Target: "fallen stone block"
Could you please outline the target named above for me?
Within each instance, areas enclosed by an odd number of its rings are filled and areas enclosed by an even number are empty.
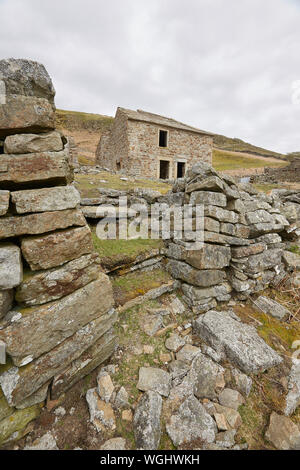
[[[261,311],[278,319],[282,321],[290,317],[291,313],[290,311],[281,305],[277,302],[269,298],[264,296],[260,296],[259,298],[255,300],[254,305]]]
[[[90,421],[94,426],[98,433],[103,433],[109,431],[115,431],[116,427],[115,415],[111,404],[105,402],[101,400],[97,392],[96,388],[88,390],[86,395],[86,399],[88,404],[90,415]]]
[[[6,214],[8,210],[9,206],[10,194],[10,192],[5,190],[0,190],[0,216],[2,216]]]
[[[230,388],[225,388],[219,395],[219,401],[220,405],[225,407],[234,409],[237,411],[240,406],[244,404],[245,404],[245,400],[241,394],[236,390],[228,389]]]
[[[171,377],[168,373],[161,369],[149,367],[141,367],[139,371],[139,380],[137,386],[138,389],[144,391],[148,391],[150,390],[158,393],[163,396],[168,397],[170,391],[171,383]]]
[[[57,186],[59,187],[37,189],[31,190],[15,191],[11,193],[12,199],[16,213],[20,214],[36,212],[63,211],[63,210],[76,208],[80,203],[80,194],[74,186]]]
[[[26,273],[26,279],[17,287],[15,297],[18,303],[28,306],[38,305],[53,301],[70,294],[80,288],[97,279],[101,271],[100,258],[95,252],[91,254],[84,255],[77,259],[71,261],[58,268],[53,268],[50,270],[29,273]],[[0,303],[1,301],[1,291],[0,293]]]
[[[300,431],[297,425],[290,419],[284,416],[282,416],[272,411],[269,426],[265,435],[265,438],[273,444],[276,449],[281,450],[300,450]]]
[[[218,352],[224,352],[229,361],[240,368],[244,373],[257,373],[264,371],[281,363],[282,359],[273,349],[269,347],[259,335],[254,327],[233,319],[229,312],[224,312],[210,311],[197,319],[194,323],[194,329],[196,334]]]
[[[143,395],[138,404],[135,411],[133,423],[135,440],[136,446],[138,450],[155,450],[159,448],[159,446],[161,435],[161,425],[160,421],[162,406],[162,399],[160,395],[153,391],[148,391]]]
[[[203,353],[198,353],[194,359],[192,363],[191,369],[188,376],[188,380],[193,384],[193,389],[194,395],[198,398],[206,398],[213,399],[217,398],[218,394],[224,389],[225,385],[224,374],[225,370],[218,364],[208,357],[202,354]]]
[[[109,451],[109,450],[118,451],[122,451],[127,450],[126,444],[126,440],[122,438],[112,438],[105,442],[104,444],[100,446],[100,450]]]
[[[87,224],[81,211],[77,209],[71,209],[62,211],[46,212],[21,216],[4,217],[0,218],[0,239],[10,238],[10,237],[26,235],[35,235],[53,231],[60,229],[65,229],[71,226],[83,226]]]
[[[85,254],[91,253],[93,251],[93,247],[90,229],[86,226],[82,227],[51,233],[43,236],[28,237],[21,239],[21,245],[22,253],[24,257],[33,271],[55,267],[77,258]]]
[[[5,289],[3,290],[11,289],[17,286],[22,282],[23,274],[23,270],[21,257],[21,253],[19,247],[11,243],[0,244],[0,289]]]
[[[205,443],[214,443],[216,434],[217,427],[212,417],[208,414],[203,406],[194,396],[189,396],[182,404],[176,414],[172,415],[169,423],[167,423],[166,428],[167,432],[173,443],[176,447],[184,443],[188,443],[193,441],[199,439]]]
[[[49,351],[67,338],[71,336],[79,329],[83,327],[96,318],[106,313],[114,304],[112,288],[109,278],[104,274],[100,273],[98,279],[79,289],[67,296],[61,299],[51,303],[29,309],[16,309],[8,322],[4,319],[1,324],[0,337],[7,345],[7,351],[12,357],[15,364],[20,366],[29,363],[42,354]]]
[[[73,174],[69,165],[69,155],[67,151],[49,152],[15,155],[10,155],[4,154],[1,156],[0,169],[0,184],[5,189],[15,189],[18,187],[31,186],[42,186],[64,184],[70,183],[73,179]]]
[[[117,314],[113,309],[111,311],[97,318],[79,330],[72,336],[68,338],[53,349],[39,357],[35,360],[24,367],[20,368],[13,366],[3,372],[0,366],[0,384],[4,394],[10,406],[17,406],[37,391],[47,382],[54,377],[61,373],[87,350],[101,338],[105,333],[111,329],[117,318]],[[70,384],[74,376],[74,383],[77,381],[75,375],[71,374]]]
[[[41,437],[37,439],[30,445],[26,445],[24,448],[25,452],[26,450],[33,451],[42,451],[59,450],[55,439],[51,433],[49,432],[48,432]]]
[[[4,145],[4,153],[9,154],[24,154],[31,153],[54,152],[63,151],[63,144],[61,136],[59,132],[54,131],[46,133],[38,134],[18,134],[9,136],[5,138]]]

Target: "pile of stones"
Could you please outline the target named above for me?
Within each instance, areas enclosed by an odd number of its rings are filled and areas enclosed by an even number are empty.
[[[172,276],[180,281],[185,300],[195,313],[203,313],[215,307],[218,302],[228,302],[234,294],[237,299],[246,300],[249,295],[263,290],[271,284],[280,282],[285,276],[287,267],[283,259],[283,254],[288,240],[298,240],[300,235],[299,224],[300,192],[294,192],[282,199],[284,193],[278,192],[268,195],[259,192],[250,184],[236,184],[231,177],[218,174],[209,164],[201,162],[188,171],[185,178],[177,181],[173,188],[177,201],[183,200],[187,204],[204,206],[203,235],[203,246],[199,249],[194,249],[188,233],[181,241],[175,238],[167,243],[168,270]]]
[[[0,61],[0,78],[2,89],[0,112],[0,321],[0,443],[21,437],[27,424],[37,416],[49,392],[52,399],[56,399],[70,387],[109,357],[115,349],[116,339],[113,329],[117,316],[114,306],[112,288],[109,278],[102,272],[98,255],[93,252],[91,233],[80,207],[80,195],[72,184],[73,176],[66,139],[55,130],[54,89],[50,78],[44,67],[36,62],[11,59]]]

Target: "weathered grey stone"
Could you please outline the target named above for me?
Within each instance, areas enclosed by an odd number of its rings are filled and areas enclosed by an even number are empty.
[[[201,345],[201,347],[203,354],[204,354],[212,359],[213,361],[218,363],[225,359],[225,355],[216,351],[212,348],[209,346],[205,344]]]
[[[241,258],[246,257],[264,252],[266,248],[266,245],[262,244],[253,244],[249,246],[239,247],[232,247],[231,249],[232,257],[235,258]]]
[[[6,137],[4,144],[4,152],[7,154],[24,154],[28,153],[51,152],[57,152],[63,150],[63,144],[61,136],[56,130],[52,132],[39,134],[19,134],[13,135]]]
[[[252,387],[252,383],[253,383],[251,378],[237,369],[233,368],[231,372],[234,381],[237,388],[240,393],[247,397],[248,397],[251,391]]]
[[[112,438],[104,443],[104,444],[100,446],[100,450],[105,450],[105,451],[109,450],[118,451],[126,450],[126,440],[122,438]]]
[[[58,187],[30,190],[16,191],[11,193],[12,200],[15,210],[18,214],[22,214],[32,212],[38,212],[59,211],[67,209],[75,209],[80,203],[80,194],[74,186],[58,186]]]
[[[90,229],[86,226],[82,227],[51,233],[43,236],[37,236],[22,238],[21,245],[22,253],[24,257],[33,271],[55,267],[77,258],[85,254],[92,252],[93,248]]]
[[[155,335],[163,326],[162,318],[158,315],[150,315],[145,318],[147,319],[143,319],[143,323],[142,327],[145,333],[150,337]]]
[[[90,282],[97,279],[101,269],[99,256],[95,253],[84,255],[77,259],[69,262],[58,268],[52,268],[51,270],[41,271],[34,273],[27,274],[25,279],[18,287],[16,291],[16,299],[18,303],[30,306],[47,303],[65,296],[86,285]]]
[[[286,398],[285,415],[291,415],[296,409],[300,404],[300,359],[294,358],[292,360],[292,365],[288,380],[288,393]]]
[[[17,320],[13,319],[9,322],[3,320],[1,324],[0,337],[7,345],[7,351],[13,358],[15,364],[20,365],[30,362],[45,352],[49,351],[70,336],[96,318],[111,309],[114,303],[111,283],[108,277],[104,274],[100,273],[98,279],[90,283],[86,286],[59,300],[42,306],[30,308],[29,312],[24,309],[19,308],[15,311],[21,314]]]
[[[238,429],[242,424],[242,420],[240,415],[238,411],[234,410],[233,408],[229,408],[222,406],[217,403],[213,403],[211,402],[208,404],[204,404],[205,407],[209,414],[213,415],[218,414],[224,415],[224,416],[226,420],[228,430],[234,429]]]
[[[233,224],[238,223],[239,219],[239,217],[237,213],[233,211],[226,210],[216,206],[210,206],[206,207],[204,212],[206,216],[214,218],[222,222],[226,222],[233,223]]]
[[[151,390],[158,393],[163,396],[168,397],[170,391],[171,381],[171,377],[168,373],[161,369],[149,367],[141,367],[139,370],[139,380],[137,386],[138,390],[147,391]]]
[[[23,270],[21,257],[21,253],[19,247],[11,243],[0,244],[0,288],[5,290],[14,288],[22,282],[23,274]]]
[[[165,347],[169,350],[175,352],[179,351],[185,344],[185,339],[175,333],[173,335],[172,333],[168,339],[167,339],[165,343]]]
[[[220,231],[220,222],[216,220],[209,217],[205,217],[204,220],[204,230],[210,232],[214,232],[219,233]]]
[[[9,206],[10,194],[10,192],[5,190],[0,190],[0,216],[2,216],[6,214],[8,210]]]
[[[23,450],[38,451],[43,451],[48,450],[46,451],[55,450],[59,450],[55,439],[51,433],[47,432],[46,434],[41,437],[37,439],[30,445],[26,445]]]
[[[188,344],[186,344],[176,355],[176,359],[184,362],[188,364],[191,364],[196,355],[200,352],[201,352],[201,349],[192,345]]]
[[[97,379],[97,390],[100,398],[107,403],[109,403],[115,388],[110,376],[108,373],[104,374],[99,373]]]
[[[213,192],[209,191],[198,191],[192,193],[190,199],[190,204],[194,205],[198,205],[202,204],[207,206],[208,205],[212,206],[225,207],[227,206],[227,200],[226,196],[222,193]]]
[[[272,299],[269,298],[264,296],[260,296],[259,298],[255,300],[255,306],[261,311],[278,319],[282,321],[288,318],[291,314],[291,312],[280,304]]]
[[[194,193],[192,192],[199,191],[207,190],[210,191],[221,191],[224,189],[224,185],[223,181],[218,177],[216,176],[212,176],[203,180],[200,180],[194,183],[187,185],[186,190],[185,190],[187,194]]]
[[[235,440],[236,430],[232,430],[223,432],[217,434],[216,439],[216,444],[220,446],[225,449],[229,449],[233,447],[235,443]]]
[[[219,284],[225,281],[226,277],[225,272],[220,270],[198,270],[183,262],[172,260],[168,262],[166,267],[167,271],[171,274],[173,278],[178,279],[190,284],[200,287],[207,287]]]
[[[5,189],[16,189],[16,187],[23,187],[26,185],[42,186],[60,184],[69,184],[73,179],[73,174],[69,162],[69,153],[65,150],[60,152],[49,152],[15,155],[9,155],[5,154],[1,156],[0,169],[0,184]]]
[[[199,161],[187,170],[185,177],[185,181],[189,183],[192,182],[197,181],[201,181],[211,176],[218,176],[218,174],[209,163],[203,161]]]
[[[15,134],[19,132],[40,132],[52,130],[55,128],[55,113],[53,109],[53,105],[46,99],[26,96],[6,94],[6,103],[1,105],[0,112],[0,136],[6,136],[9,134]]]
[[[266,433],[265,438],[273,444],[276,449],[283,450],[300,450],[300,431],[297,425],[292,422],[288,417],[279,415],[273,411],[270,418],[270,423]]]
[[[235,245],[239,246],[243,245],[246,246],[251,244],[250,240],[223,234],[208,232],[204,231],[204,242],[207,243],[221,244],[228,245]]]
[[[167,432],[175,446],[178,446],[184,443],[188,443],[197,439],[202,439],[200,440],[206,443],[210,443],[214,442],[216,433],[216,426],[214,421],[195,397],[190,396],[181,405],[177,413],[172,416],[169,423],[166,426]]]
[[[283,260],[288,269],[295,271],[300,271],[300,257],[298,254],[287,251],[284,251],[283,254]]]
[[[94,426],[98,432],[113,431],[116,427],[115,417],[114,412],[111,405],[105,402],[100,399],[97,393],[97,389],[95,388],[87,391],[86,398],[88,404],[90,415],[90,421]]]
[[[50,383],[50,381],[49,381],[44,385],[40,388],[40,389],[36,391],[30,396],[17,405],[16,404],[16,409],[24,409],[32,406],[38,404],[42,403],[46,400]]]
[[[47,100],[52,104],[54,104],[55,89],[54,88],[50,77],[47,71],[43,65],[35,61],[24,59],[18,59],[11,58],[7,59],[0,60],[0,78],[5,84],[6,95],[17,95],[42,98]]]
[[[239,262],[241,263],[241,268],[248,274],[253,274],[260,273],[263,271],[273,268],[281,263],[282,254],[282,250],[278,249],[270,249],[259,254],[250,256],[247,258],[241,258]]]
[[[179,381],[185,377],[188,372],[190,367],[189,366],[186,362],[180,360],[176,360],[169,363],[168,368],[171,376],[173,380],[178,379]]]
[[[205,269],[221,269],[227,266],[229,266],[231,257],[231,251],[229,247],[217,246],[206,243],[201,250],[187,250],[183,247],[177,244],[170,244],[168,250],[168,257],[173,258],[180,260],[185,261],[192,266],[198,269],[204,270]]]
[[[229,201],[228,200],[227,209],[228,210],[233,211],[244,214],[245,212],[245,207],[244,202],[240,199],[233,199]]]
[[[98,339],[76,359],[64,370],[54,377],[51,389],[51,398],[55,400],[61,395],[71,388],[73,385],[93,371],[97,367],[112,355],[118,343],[118,339],[112,329],[110,329]],[[116,312],[107,316],[107,323],[106,328],[110,328],[117,319]]]
[[[140,450],[156,450],[159,446],[161,435],[161,426],[160,421],[162,406],[162,400],[161,396],[153,391],[149,391],[143,395],[143,396],[139,402],[135,411],[133,424],[134,426],[134,432],[136,447]]]
[[[219,401],[222,406],[235,409],[236,410],[238,410],[239,406],[244,405],[245,401],[243,397],[237,390],[233,390],[228,388],[225,388],[219,395]]]
[[[0,384],[4,394],[8,402],[11,406],[17,406],[39,389],[48,381],[53,377],[63,372],[71,364],[70,374],[66,373],[66,384],[71,383],[71,386],[82,377],[75,376],[80,367],[84,368],[84,361],[80,361],[79,368],[77,360],[89,347],[92,351],[91,357],[86,359],[91,360],[100,349],[102,356],[102,346],[107,340],[105,333],[109,331],[117,318],[117,313],[113,310],[108,313],[94,320],[79,330],[72,336],[68,338],[49,352],[44,354],[34,361],[21,368],[11,366],[8,370],[6,366],[3,374],[0,366]],[[103,360],[108,359],[103,354]],[[94,344],[96,349],[91,348]],[[64,383],[61,388],[64,390]],[[101,336],[104,340],[102,344]],[[96,366],[101,363],[101,359]]]
[[[7,312],[11,309],[13,301],[14,295],[14,291],[11,289],[6,290],[0,291],[0,321],[2,317],[6,315]]]
[[[129,396],[125,388],[123,387],[121,387],[117,394],[115,399],[114,402],[114,406],[119,409],[120,408],[128,408],[129,406]]]
[[[201,301],[205,304],[205,301],[210,299],[214,297],[220,301],[224,301],[220,299],[225,298],[225,302],[227,297],[227,296],[232,290],[231,286],[227,283],[224,283],[219,285],[207,288],[200,288],[188,285],[189,284],[182,284],[182,289],[185,296],[191,300],[195,302]]]
[[[220,392],[225,386],[224,373],[224,369],[219,365],[212,360],[199,352],[192,362],[191,370],[189,374],[190,379],[193,384],[194,388],[193,387],[194,395],[198,398],[206,398],[215,399]]]
[[[9,238],[15,236],[44,234],[44,233],[60,229],[65,229],[71,226],[82,226],[86,225],[86,221],[81,211],[77,209],[70,209],[62,211],[46,212],[21,216],[4,217],[0,218],[0,239]]]
[[[234,319],[225,312],[211,311],[201,316],[194,322],[194,327],[195,333],[199,336],[217,351],[225,353],[228,359],[246,373],[256,373],[266,370],[279,364],[282,362],[281,357],[260,338],[253,326],[244,324]]]

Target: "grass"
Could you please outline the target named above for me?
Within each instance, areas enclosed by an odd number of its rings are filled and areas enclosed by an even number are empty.
[[[118,276],[112,279],[114,295],[117,305],[123,305],[130,300],[143,295],[149,291],[169,282],[171,278],[167,272],[160,269],[154,269],[150,271],[141,271],[131,272],[122,276]]]
[[[274,162],[260,159],[254,157],[240,156],[228,151],[214,149],[213,154],[213,164],[214,168],[218,171],[235,170],[242,169],[259,168],[267,166],[270,167],[280,167],[285,166],[288,164],[282,161]]]
[[[300,247],[298,245],[294,245],[292,246],[286,250],[289,251],[290,251],[290,252],[295,254],[300,255]]]
[[[114,118],[108,116],[96,114],[73,111],[71,111],[56,109],[56,124],[58,128],[64,128],[69,130],[80,129],[84,129],[94,131],[102,131],[112,126]]]
[[[100,197],[99,188],[107,188],[127,191],[132,190],[138,187],[146,189],[150,189],[158,191],[162,194],[166,194],[171,188],[171,186],[158,180],[128,178],[127,181],[120,180],[121,176],[106,172],[102,172],[95,175],[81,175],[79,174],[75,175],[75,180],[77,188],[80,192],[82,197]]]
[[[262,148],[243,141],[243,140],[236,138],[229,138],[225,136],[214,134],[214,144],[218,149],[239,152],[251,153],[257,155],[276,158],[284,157],[285,158],[286,156],[273,151]]]

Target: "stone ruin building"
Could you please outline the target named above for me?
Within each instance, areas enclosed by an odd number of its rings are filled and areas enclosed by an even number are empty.
[[[250,180],[253,183],[257,182],[258,183],[264,183],[262,182],[270,183],[285,182],[289,182],[293,183],[300,182],[300,158],[294,158],[290,163],[290,164],[284,167],[280,168],[265,168],[264,173],[260,175],[253,176]]]
[[[133,176],[166,179],[175,179],[183,177],[188,169],[198,162],[203,161],[212,164],[213,134],[198,129],[169,118],[139,110],[134,111],[118,107],[112,130],[103,134],[100,140],[96,153],[96,161],[101,167],[124,174]]]

